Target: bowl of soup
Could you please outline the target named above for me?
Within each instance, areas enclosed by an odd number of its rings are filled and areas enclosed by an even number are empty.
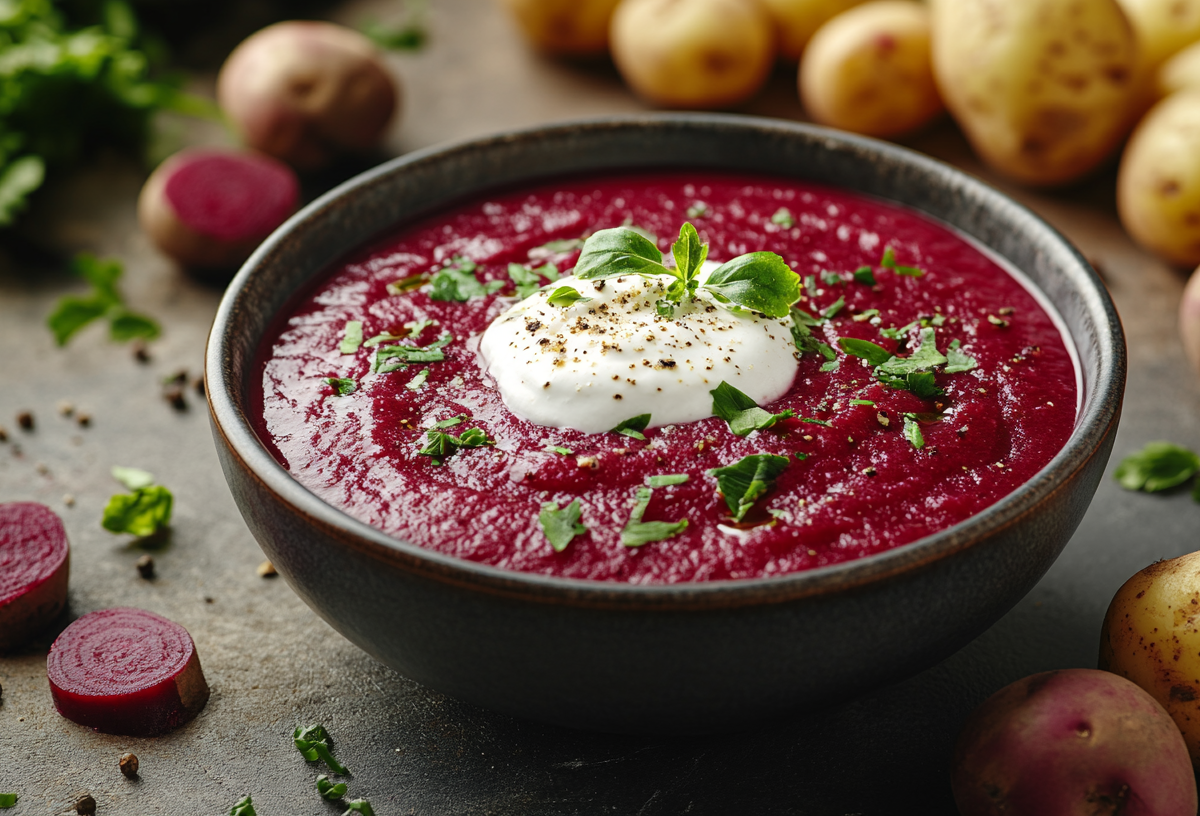
[[[1032,588],[1069,540],[1103,475],[1118,420],[1127,364],[1119,319],[1098,277],[1061,235],[1020,205],[947,165],[895,146],[801,124],[725,115],[660,114],[565,123],[432,148],[380,165],[310,204],[264,243],[231,283],[212,328],[205,371],[217,450],[236,502],[264,551],[301,597],[344,636],[393,669],[450,696],[510,714],[577,728],[636,733],[684,733],[736,728],[859,693],[932,666],[987,628]]]

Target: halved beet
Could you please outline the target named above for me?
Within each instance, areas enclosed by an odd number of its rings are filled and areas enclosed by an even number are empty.
[[[193,148],[174,154],[155,169],[144,186],[138,201],[139,223],[161,251],[188,267],[216,269],[234,267],[246,259],[257,246],[296,209],[299,198],[299,181],[291,168],[276,159],[250,150]]]
[[[0,504],[0,653],[22,645],[60,613],[66,602],[69,566],[69,549],[64,527],[58,516],[46,506],[29,502]]]
[[[191,636],[183,627],[156,614],[136,608],[114,608],[86,614],[67,627],[52,646],[46,664],[53,701],[62,715],[80,724],[107,733],[136,736],[155,736],[190,721],[204,706],[210,695]]]

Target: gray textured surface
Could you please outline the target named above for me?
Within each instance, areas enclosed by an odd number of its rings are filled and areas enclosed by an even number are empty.
[[[41,500],[62,513],[73,546],[70,616],[114,605],[143,606],[184,624],[194,636],[214,696],[196,721],[166,738],[138,740],[94,734],[60,718],[51,706],[44,675],[44,642],[0,661],[0,790],[22,794],[13,816],[62,812],[78,792],[91,791],[102,814],[223,813],[249,792],[262,814],[337,813],[312,788],[318,769],[303,762],[288,738],[294,725],[323,721],[352,771],[351,795],[370,797],[378,814],[813,814],[951,813],[946,773],[953,737],[968,710],[1001,685],[1033,671],[1094,664],[1100,621],[1113,591],[1148,562],[1200,547],[1200,509],[1185,495],[1153,497],[1125,493],[1107,479],[1076,536],[1044,581],[1002,621],[953,658],[916,678],[836,709],[753,733],[695,739],[649,740],[578,734],[507,719],[430,693],[378,665],[330,630],[280,582],[255,575],[261,554],[235,509],[218,469],[203,404],[189,391],[190,410],[178,413],[160,398],[159,380],[183,367],[197,375],[217,292],[189,279],[153,252],[134,225],[134,202],[142,177],[139,167],[105,160],[55,192],[25,229],[63,251],[88,249],[126,262],[125,291],[132,306],[160,317],[167,329],[143,365],[93,327],[59,351],[41,322],[57,297],[80,287],[50,262],[0,248],[0,421],[10,440],[0,444],[0,500]],[[436,0],[433,43],[421,54],[392,57],[409,90],[404,117],[388,141],[393,152],[505,128],[578,116],[642,109],[607,68],[546,62],[523,49],[499,12],[485,0]],[[1200,380],[1184,364],[1174,321],[1184,277],[1133,247],[1115,220],[1111,172],[1068,192],[1036,193],[998,184],[1048,219],[1102,267],[1126,326],[1130,348],[1130,383],[1113,461],[1147,441],[1164,437],[1200,450]],[[143,582],[132,565],[143,552],[97,524],[105,500],[119,489],[107,472],[116,463],[152,470],[178,497],[171,538],[154,553],[160,578]],[[911,143],[991,181],[950,127],[939,127]],[[781,74],[748,111],[797,118],[800,114],[788,77]],[[338,20],[389,14],[388,3],[361,2],[339,6]],[[129,749],[141,757],[142,780],[129,783],[117,770],[117,759]],[[56,412],[63,399],[94,416],[86,430]],[[34,410],[38,424],[31,434],[16,429],[15,413]],[[220,138],[201,129],[192,140]]]

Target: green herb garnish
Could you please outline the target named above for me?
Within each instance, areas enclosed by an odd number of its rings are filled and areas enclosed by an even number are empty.
[[[127,489],[132,491],[151,486],[155,481],[154,475],[149,472],[137,468],[117,466],[112,466],[111,475]]]
[[[716,389],[710,391],[712,398],[712,413],[727,422],[731,432],[738,436],[745,436],[754,431],[772,427],[780,420],[796,416],[790,409],[774,414],[761,408],[747,395],[723,380]]]
[[[426,441],[419,451],[418,455],[430,456],[434,465],[441,465],[443,460],[456,452],[461,448],[479,447],[490,444],[495,444],[494,440],[489,439],[484,431],[478,428],[466,429],[457,437],[437,429],[441,427],[448,427],[458,423],[451,420],[444,420],[426,432]],[[443,423],[452,423],[444,426]]]
[[[688,519],[682,519],[676,522],[655,521],[647,522],[642,520],[651,500],[652,490],[648,487],[639,487],[635,495],[635,504],[628,521],[621,534],[621,543],[627,547],[636,547],[670,538],[684,531],[688,526]]]
[[[825,427],[832,427],[832,423],[828,421],[814,418],[800,418],[800,422],[819,425]]]
[[[92,292],[86,296],[64,296],[58,302],[54,311],[47,317],[47,324],[53,333],[58,346],[64,346],[74,334],[88,324],[100,318],[108,318],[111,339],[121,342],[136,338],[152,339],[160,335],[160,327],[151,318],[128,311],[115,284],[123,272],[121,264],[113,259],[99,259],[88,253],[79,253],[72,261],[72,270],[92,285]],[[0,62],[0,78],[3,70]]]
[[[570,286],[559,286],[547,298],[548,304],[552,306],[567,307],[577,302],[589,302],[591,298],[584,297],[574,288]]]
[[[665,487],[687,483],[690,479],[689,474],[664,474],[662,475],[655,475],[647,477],[647,485],[652,488]]]
[[[849,402],[850,405],[855,406],[875,406],[876,404],[874,401],[862,399],[851,399]]]
[[[395,51],[415,51],[421,49],[426,43],[429,36],[425,20],[427,11],[426,0],[409,0],[404,5],[406,12],[404,19],[395,24],[388,25],[372,20],[365,22],[359,30],[380,48]]]
[[[128,533],[140,538],[152,535],[168,525],[172,513],[173,497],[170,491],[162,486],[150,486],[137,489],[128,494],[117,494],[110,498],[103,512],[101,526],[112,533]]]
[[[377,349],[373,366],[373,370],[378,373],[387,373],[405,368],[411,363],[422,363],[439,362],[445,359],[443,348],[451,343],[454,338],[448,333],[443,335],[436,341],[425,347],[420,347],[397,345],[382,346]]]
[[[293,737],[294,744],[308,762],[322,760],[334,772],[341,775],[348,775],[349,771],[336,760],[332,753],[329,734],[321,725],[315,724],[304,728],[298,727],[294,730]]]
[[[758,499],[768,492],[774,485],[775,481],[787,468],[789,461],[787,457],[768,454],[752,454],[731,465],[710,470],[709,475],[716,477],[718,482],[718,488],[725,499],[735,522],[740,522]]]
[[[927,371],[936,366],[943,365],[948,362],[947,358],[936,349],[935,330],[931,328],[925,328],[920,331],[920,346],[906,358],[893,357],[879,366],[880,370],[887,374],[895,376],[903,376],[914,372]]]
[[[429,296],[431,300],[464,302],[474,297],[479,297],[492,294],[505,286],[504,281],[497,280],[482,282],[475,276],[476,265],[473,261],[456,255],[451,261],[434,275]]]
[[[436,422],[434,428],[442,429],[459,425],[467,418],[466,415],[459,415]]]
[[[1159,492],[1178,486],[1200,473],[1200,456],[1187,448],[1164,441],[1155,441],[1147,444],[1144,448],[1124,458],[1117,467],[1114,476],[1124,489],[1150,492]],[[1200,479],[1196,490],[1200,491]],[[1200,496],[1195,497],[1200,501]]]
[[[621,422],[609,432],[620,434],[641,440],[645,439],[643,432],[649,424],[651,420],[651,414],[647,413],[630,418]]]
[[[696,202],[687,208],[686,214],[689,219],[699,218],[708,214],[708,206],[702,202]]]
[[[838,345],[847,354],[864,359],[872,366],[878,366],[887,362],[893,357],[892,353],[877,344],[869,341],[848,337],[838,339]]]
[[[19,798],[19,795],[15,793],[0,793],[0,808],[6,809],[15,806]]]
[[[549,446],[543,449],[546,452],[553,452],[565,456],[573,454],[573,451],[567,448],[559,446]]]
[[[720,266],[701,284],[698,277],[708,253],[708,244],[702,244],[693,225],[686,221],[681,227],[679,239],[671,246],[676,267],[668,268],[655,244],[635,231],[624,227],[602,230],[592,235],[585,244],[574,271],[578,278],[588,280],[631,274],[647,276],[665,276],[672,279],[662,303],[666,307],[680,304],[693,297],[701,287],[720,303],[761,313],[769,317],[782,318],[788,315],[790,306],[799,298],[799,278],[778,255],[768,252],[757,252],[739,256]]]
[[[587,532],[587,527],[581,523],[581,507],[578,497],[560,510],[554,502],[543,503],[538,519],[545,536],[555,551],[563,552],[575,536]]]
[[[345,355],[353,354],[358,351],[363,342],[363,325],[361,321],[347,321],[345,325],[343,338],[339,345],[339,353]]]
[[[395,296],[418,288],[425,284],[430,278],[430,273],[419,273],[392,282],[386,285],[386,290],[389,295]]]
[[[508,263],[508,275],[515,285],[517,298],[522,300],[530,296],[540,289],[542,285],[540,276],[530,268],[524,265],[516,263]]]
[[[830,286],[839,285],[843,285],[844,281],[839,273],[827,270],[823,270],[820,274],[823,283]]]
[[[334,388],[334,391],[337,396],[345,396],[356,392],[357,388],[357,382],[351,378],[343,378],[329,377],[324,379],[325,382]]]
[[[408,382],[405,385],[406,389],[415,391],[421,388],[424,384],[428,377],[430,369],[428,368],[423,368]]]
[[[347,791],[348,787],[346,783],[334,783],[329,779],[327,775],[321,774],[316,779],[316,788],[320,796],[325,799],[331,801],[335,801],[343,798]]]
[[[820,313],[825,321],[832,320],[845,306],[845,297],[839,297],[836,301]]]
[[[352,813],[357,813],[363,816],[375,816],[373,809],[367,800],[363,799],[357,799],[346,803],[347,809],[341,816],[352,816]]]
[[[771,216],[771,222],[786,229],[792,228],[795,224],[795,219],[791,212],[785,207],[781,207]]]
[[[880,262],[880,266],[893,270],[897,275],[919,277],[924,275],[925,271],[920,268],[900,265],[896,262],[894,249],[888,246],[885,251]]]
[[[810,326],[814,325],[812,316],[800,309],[793,306],[790,310],[792,322],[790,327],[795,346],[801,355],[809,353],[820,353],[819,348],[821,344],[812,333]]]
[[[910,413],[905,413],[904,418],[903,433],[914,449],[921,450],[925,445],[924,437],[921,431],[919,423],[914,415]]]
[[[875,286],[877,282],[871,267],[867,266],[862,266],[853,271],[853,276],[856,282],[870,286]]]
[[[977,359],[960,351],[961,341],[956,338],[949,346],[946,354],[947,360],[947,364],[944,371],[951,374],[956,373],[961,373],[973,370],[978,367]]]
[[[229,816],[257,816],[250,796],[246,796],[235,804],[229,813]]]

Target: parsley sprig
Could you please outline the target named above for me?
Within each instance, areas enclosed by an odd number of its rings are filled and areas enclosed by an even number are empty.
[[[561,509],[553,502],[544,503],[537,519],[545,536],[555,551],[563,552],[575,536],[585,533],[589,530],[581,521],[582,510],[578,497]]]
[[[111,339],[121,342],[137,338],[154,339],[161,333],[158,323],[149,317],[129,311],[117,287],[117,282],[123,272],[122,264],[112,259],[99,259],[88,253],[80,253],[72,261],[72,271],[86,280],[93,289],[87,296],[64,296],[57,303],[54,312],[48,316],[47,323],[60,347],[65,345],[74,334],[87,325],[101,318],[108,319]]]
[[[298,727],[294,730],[293,739],[295,747],[299,750],[306,760],[311,762],[321,760],[334,772],[341,775],[349,775],[348,769],[341,765],[333,755],[328,732],[319,723],[305,727]]]
[[[154,485],[155,477],[147,471],[116,466],[111,469],[113,477],[132,492],[112,495],[103,511],[101,526],[110,532],[131,534],[139,538],[151,536],[169,524],[173,508],[173,494],[164,486]]]
[[[936,384],[934,369],[940,367],[947,373],[959,373],[972,370],[978,366],[976,359],[960,351],[960,341],[953,341],[949,350],[952,356],[948,357],[937,350],[935,328],[923,328],[920,332],[920,346],[907,357],[899,357],[874,342],[848,337],[839,339],[838,344],[845,353],[865,360],[873,367],[876,378],[889,387],[909,391],[925,400],[944,393],[943,389]]]
[[[479,428],[470,428],[465,430],[457,437],[445,432],[443,428],[450,427],[462,423],[462,417],[455,417],[438,423],[427,431],[425,443],[418,452],[418,455],[429,456],[434,465],[441,465],[444,459],[452,455],[462,448],[472,448],[495,444],[495,440],[489,439],[485,431]]]
[[[725,499],[735,522],[740,522],[757,501],[773,487],[776,480],[788,467],[789,461],[787,457],[768,454],[752,454],[731,465],[710,470],[708,474],[718,478],[718,488]]]
[[[257,816],[255,809],[254,809],[251,797],[249,795],[244,797],[236,803],[230,811],[228,816]]]
[[[710,391],[712,398],[712,413],[727,422],[731,432],[738,436],[745,436],[754,431],[770,428],[783,419],[794,417],[795,413],[789,409],[779,413],[774,414],[759,407],[755,401],[747,395],[723,380],[716,389]]]
[[[1181,485],[1200,474],[1200,456],[1187,448],[1165,441],[1150,442],[1142,449],[1122,460],[1113,475],[1125,489],[1149,492],[1161,492]],[[1192,497],[1200,503],[1200,479],[1196,479]]]
[[[693,225],[684,221],[677,241],[671,246],[675,267],[666,266],[656,244],[634,230],[624,227],[600,230],[587,239],[574,270],[575,276],[586,281],[623,275],[662,276],[672,279],[659,303],[659,314],[671,316],[675,307],[694,298],[701,288],[718,302],[730,308],[746,309],[776,318],[786,317],[790,306],[799,298],[799,276],[774,252],[755,252],[739,256],[723,264],[711,273],[703,285],[698,278],[708,254],[708,245],[702,243]]]

